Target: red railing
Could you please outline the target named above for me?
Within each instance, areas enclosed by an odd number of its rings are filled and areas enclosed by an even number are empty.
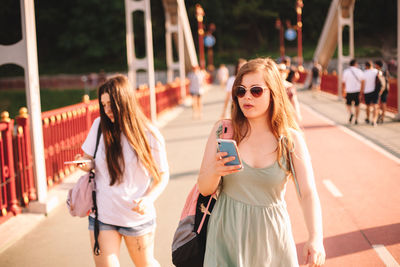
[[[390,79],[389,80],[389,92],[388,96],[387,103],[388,110],[392,111],[393,113],[397,113],[399,110],[398,104],[398,100],[397,79],[392,78]]]
[[[14,120],[8,118],[8,112],[3,112],[0,124],[0,164],[1,168],[0,185],[0,224],[12,215],[19,214],[21,206],[27,206],[29,202],[37,198],[33,175],[33,163],[31,150],[28,113],[26,108],[21,108],[20,115],[16,119],[16,132],[13,137]],[[99,116],[99,109],[98,100],[89,101],[87,97],[83,103],[72,105],[42,113],[42,121],[46,172],[48,188],[62,181],[64,177],[74,171],[74,166],[63,165],[63,161],[72,160],[77,153],[82,153],[81,146],[85,139],[94,119]],[[181,92],[179,78],[173,82],[166,85],[156,84],[156,97],[157,115],[181,103],[183,99]],[[135,91],[139,103],[146,116],[150,117],[149,88],[142,87]],[[185,80],[185,86],[186,94],[188,94],[189,81]]]
[[[15,174],[14,164],[13,145],[13,134],[14,120],[9,118],[8,112],[2,112],[2,117],[0,123],[0,165],[1,169],[0,178],[0,210],[1,214],[0,219],[0,223],[7,219],[12,215],[20,214],[21,210],[19,207],[16,193]]]
[[[299,71],[299,77],[298,81],[295,82],[297,83],[304,84],[306,80],[308,73],[305,71]]]
[[[76,154],[81,153],[80,145],[83,143],[94,119],[99,116],[98,100],[92,100],[85,103],[76,104],[53,110],[42,113],[43,136],[47,182],[48,186],[51,187],[62,180],[74,170],[74,165],[65,165],[63,161],[72,160]]]
[[[20,205],[27,206],[29,202],[37,198],[36,194],[36,190],[33,178],[33,163],[31,149],[29,123],[27,112],[27,108],[20,108],[20,115],[16,119],[17,127],[17,131],[13,138],[14,146],[14,153],[16,177],[17,195]]]
[[[156,91],[156,104],[157,116],[170,108],[171,108],[179,104],[183,101],[183,96],[181,95],[180,80],[176,79],[174,82],[164,85],[158,82],[155,89]],[[149,88],[146,86],[141,86],[137,91],[136,89],[136,94],[138,101],[142,108],[142,110],[147,117],[150,118],[150,97]],[[187,80],[185,81],[186,91],[186,95],[190,94],[189,93],[189,81]]]
[[[328,74],[324,74],[321,78],[321,84],[320,86],[322,91],[337,95],[338,89],[338,79],[337,75]]]
[[[338,77],[337,75],[329,74],[323,74],[321,80],[321,90],[332,94],[337,95],[338,93]],[[389,80],[389,92],[387,100],[387,106],[388,110],[394,113],[398,113],[397,93],[398,95],[397,88],[397,79],[391,78]]]

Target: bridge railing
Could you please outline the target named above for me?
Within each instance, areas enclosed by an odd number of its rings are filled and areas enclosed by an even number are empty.
[[[0,126],[0,224],[11,216],[20,213],[22,207],[29,205],[29,202],[37,199],[33,173],[33,156],[31,150],[29,127],[29,119],[26,108],[20,108],[20,115],[14,120],[9,118],[8,113],[3,111]],[[42,113],[42,122],[47,186],[50,189],[75,170],[73,165],[65,165],[64,161],[72,160],[77,153],[82,153],[81,146],[85,139],[94,119],[99,116],[99,107],[98,100],[90,100],[86,97],[83,102]],[[180,82],[178,78],[174,82],[164,85],[160,83],[156,85],[156,102],[158,115],[179,104],[184,100],[181,94]],[[150,117],[149,94],[149,88],[143,86],[135,91],[139,104],[147,117]],[[185,80],[185,90],[187,95],[189,82]]]
[[[21,210],[18,204],[16,192],[16,180],[14,164],[13,138],[14,120],[9,118],[8,112],[4,112],[1,114],[0,129],[0,214],[0,223],[9,217],[13,214],[17,214],[21,212]]]

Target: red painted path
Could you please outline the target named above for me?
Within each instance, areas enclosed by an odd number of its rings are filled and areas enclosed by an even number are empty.
[[[311,155],[314,169],[316,182],[322,206],[324,229],[324,242],[327,255],[326,266],[386,266],[372,246],[380,244],[385,247],[398,264],[400,263],[400,159],[383,154],[363,140],[357,137],[349,131],[335,125],[307,108],[303,108],[302,113],[304,117],[302,126]],[[295,195],[294,186],[289,185],[287,196],[288,207],[292,222],[293,231],[299,254],[299,263],[303,260],[300,254],[304,243],[307,239],[307,233],[300,207]],[[341,193],[343,197],[334,197],[324,184],[323,180],[330,180]]]

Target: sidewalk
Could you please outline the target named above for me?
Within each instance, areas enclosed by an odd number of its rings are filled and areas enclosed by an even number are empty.
[[[298,91],[298,98],[301,103],[306,105],[318,113],[330,119],[337,125],[345,127],[369,140],[384,149],[398,158],[400,158],[400,122],[394,120],[394,115],[387,112],[384,124],[379,124],[374,128],[371,124],[367,125],[364,121],[366,117],[365,109],[365,105],[361,104],[360,114],[358,119],[359,125],[349,124],[348,121],[348,114],[346,109],[344,100],[339,101],[337,96],[323,92],[318,93],[317,97],[312,96],[311,90]]]
[[[162,121],[161,131],[166,141],[171,177],[168,187],[155,204],[158,213],[156,238],[155,243],[155,256],[162,266],[172,266],[171,259],[171,243],[187,193],[195,183],[207,138],[214,123],[219,119],[226,91],[216,86],[211,86],[210,90],[204,96],[204,111],[202,120],[192,120],[191,107],[183,106],[168,113],[169,118]],[[23,266],[38,266],[42,267],[59,266],[94,266],[89,244],[89,237],[87,229],[87,219],[74,218],[70,216],[64,204],[67,191],[72,185],[77,176],[69,178],[54,191],[65,198],[59,200],[59,206],[46,217],[44,215],[26,214],[19,215],[0,226],[0,266],[18,267]],[[309,91],[303,91],[298,93],[301,103],[308,106],[336,123],[339,127],[343,127],[360,134],[372,142],[386,150],[399,160],[400,153],[400,122],[387,122],[377,127],[368,126],[364,124],[364,113],[360,113],[359,126],[347,125],[347,114],[343,103],[337,101],[334,96],[322,93],[316,98],[312,97]],[[124,245],[122,245],[121,254],[121,266],[133,266]],[[319,127],[318,123],[308,125],[307,129]],[[293,193],[290,184],[289,195]],[[297,223],[292,223],[295,228]]]

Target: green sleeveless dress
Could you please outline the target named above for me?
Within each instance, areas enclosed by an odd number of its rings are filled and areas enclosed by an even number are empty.
[[[207,239],[204,266],[209,267],[252,267],[265,266],[276,267],[280,266],[285,267],[298,266],[296,248],[292,234],[290,221],[284,198],[288,178],[277,162],[265,168],[253,168],[243,162],[244,170],[224,177],[222,190],[211,214],[208,226]]]

